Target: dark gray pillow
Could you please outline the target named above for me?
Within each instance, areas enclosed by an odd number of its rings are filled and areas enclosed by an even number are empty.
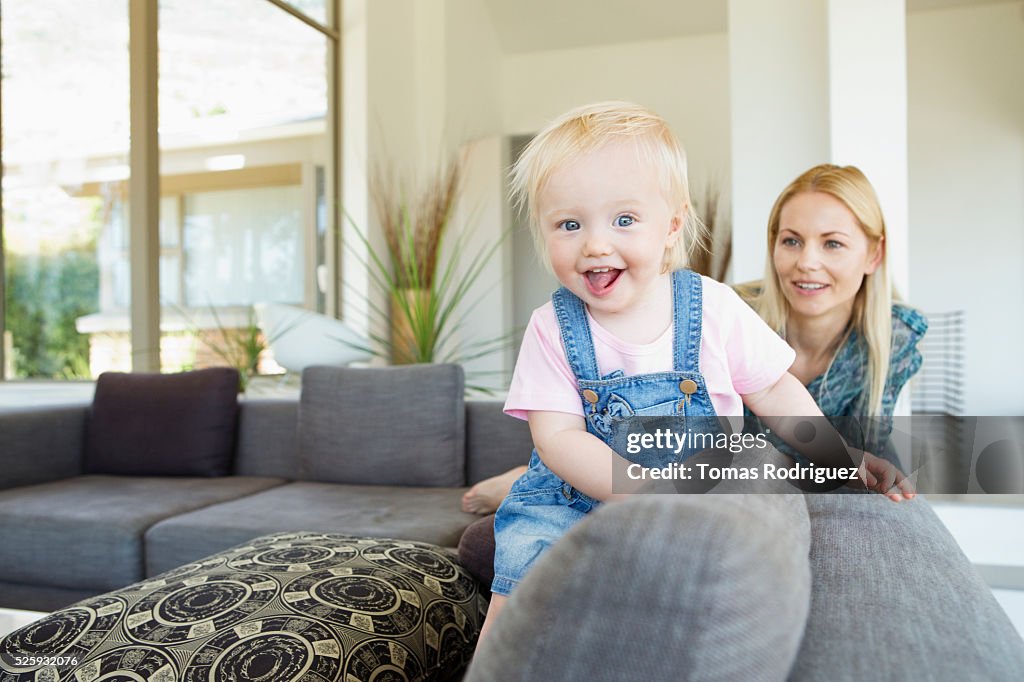
[[[303,372],[298,422],[298,441],[303,474],[307,480],[353,484],[461,487],[465,482],[463,372],[460,366],[439,364],[376,368],[310,367]]]
[[[239,373],[232,368],[211,368],[181,374],[103,373],[98,378],[93,402],[87,424],[85,446],[85,470],[89,473],[125,475],[220,476],[230,472],[234,452],[237,426]]]

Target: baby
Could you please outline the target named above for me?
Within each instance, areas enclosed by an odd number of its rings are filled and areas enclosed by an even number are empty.
[[[608,101],[575,109],[555,120],[527,146],[513,170],[513,195],[527,210],[538,250],[562,286],[547,304],[534,311],[524,336],[505,408],[507,414],[528,420],[535,449],[528,467],[497,510],[495,569],[491,603],[481,636],[485,635],[507,598],[534,560],[576,522],[602,503],[629,494],[611,485],[630,464],[613,450],[617,423],[632,416],[742,417],[744,405],[757,415],[817,416],[822,414],[800,381],[788,372],[795,352],[727,286],[684,269],[699,224],[690,202],[684,150],[662,118],[640,106]],[[865,480],[877,484],[889,463],[865,454]],[[789,419],[768,422],[785,439],[793,443]]]

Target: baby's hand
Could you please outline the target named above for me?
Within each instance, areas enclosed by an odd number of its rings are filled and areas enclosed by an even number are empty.
[[[912,481],[908,478],[894,465],[889,461],[865,451],[858,473],[861,480],[868,489],[885,495],[894,502],[899,502],[905,499],[909,500],[914,498],[916,494]]]

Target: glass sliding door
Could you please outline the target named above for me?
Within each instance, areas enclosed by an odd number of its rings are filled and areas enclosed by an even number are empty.
[[[159,158],[159,253],[133,253],[129,189],[129,0],[3,0],[2,44],[3,266],[3,377],[91,378],[107,370],[132,371],[132,272],[158,272],[159,294],[143,304],[160,312],[160,370],[172,371],[226,364],[218,349],[253,334],[253,304],[263,301],[285,302],[331,313],[328,270],[332,268],[335,160],[330,79],[338,32],[323,25],[333,18],[333,0],[159,0],[157,6]]]
[[[82,317],[100,312],[101,279],[120,277],[115,268],[105,271],[100,248],[108,224],[121,227],[128,174],[128,21],[126,0],[47,0],[4,0],[0,48],[3,71],[0,111],[3,135],[3,270],[4,274],[3,371],[4,378],[91,378],[90,336],[79,327]]]
[[[328,38],[272,3],[246,0],[161,0],[159,18],[161,197],[179,207],[173,226],[175,250],[161,261],[161,280],[181,282],[177,299],[162,294],[163,364],[166,371],[225,363],[222,352],[252,334],[253,303],[273,301],[313,307],[316,303],[316,174],[330,159],[326,131]]]

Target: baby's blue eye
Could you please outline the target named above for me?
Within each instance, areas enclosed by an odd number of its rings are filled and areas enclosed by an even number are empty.
[[[632,225],[635,221],[632,216],[624,215],[620,215],[615,220],[615,225],[621,227],[628,227]]]
[[[578,221],[572,220],[566,220],[560,223],[559,227],[567,231],[575,231],[580,229],[580,225]]]

